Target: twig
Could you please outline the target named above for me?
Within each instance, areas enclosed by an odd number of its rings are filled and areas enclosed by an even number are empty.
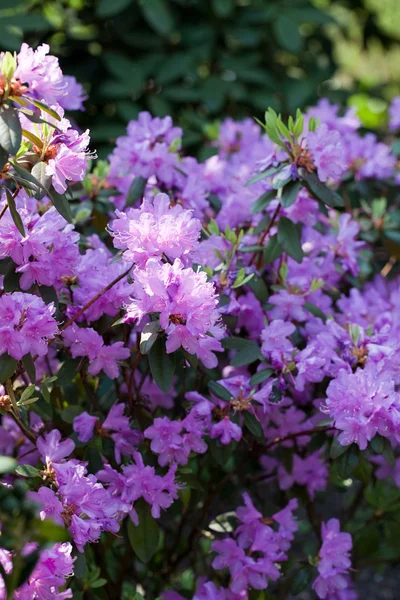
[[[62,326],[60,331],[64,331],[67,328],[78,318],[99,299],[102,295],[108,291],[121,280],[128,275],[133,266],[132,264],[128,269],[121,274],[106,286],[97,294],[85,305],[70,319]]]
[[[332,425],[321,427],[315,427],[311,429],[301,431],[293,433],[273,439],[273,440],[264,446],[267,449],[271,447],[284,441],[296,438],[305,435],[310,435],[314,433],[319,433],[326,432],[330,430],[335,430],[336,428]]]

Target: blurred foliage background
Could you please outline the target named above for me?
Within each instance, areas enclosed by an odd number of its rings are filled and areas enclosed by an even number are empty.
[[[90,127],[94,146],[101,158],[108,153],[116,137],[124,132],[128,121],[143,109],[160,116],[170,114],[185,131],[184,145],[194,154],[201,144],[216,137],[219,120],[229,115],[235,118],[261,116],[269,105],[285,114],[315,102],[322,96],[355,106],[364,124],[377,129],[385,124],[388,100],[400,92],[400,0],[0,0],[0,49],[17,50],[23,40],[34,46],[45,42],[59,58],[65,73],[75,75],[84,86],[89,96],[86,113],[77,113],[73,116],[82,128]],[[201,159],[214,152],[211,142],[202,152]]]

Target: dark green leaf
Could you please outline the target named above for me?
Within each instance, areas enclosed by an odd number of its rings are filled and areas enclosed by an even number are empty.
[[[325,204],[331,207],[344,207],[344,202],[341,196],[337,193],[333,191],[324,184],[319,181],[318,177],[315,172],[311,173],[308,173],[303,176],[304,180],[306,186],[316,198],[320,200]]]
[[[327,319],[327,317],[323,311],[317,306],[309,302],[305,302],[304,304],[304,308],[306,308],[313,316],[321,318],[324,323]]]
[[[99,0],[96,4],[96,12],[97,16],[101,18],[105,18],[110,17],[116,15],[121,12],[127,8],[132,4],[133,0]]]
[[[297,23],[286,15],[283,11],[278,17],[274,23],[274,28],[275,36],[279,45],[290,52],[295,53],[299,52],[302,48],[303,42],[302,38],[299,32]]]
[[[259,197],[253,204],[251,208],[251,213],[254,214],[261,211],[268,206],[271,202],[273,200],[276,198],[276,193],[275,189],[270,191],[266,192]]]
[[[3,286],[5,291],[9,293],[20,290],[19,282],[21,277],[21,273],[16,273],[14,268],[10,268],[6,273],[3,280]]]
[[[17,153],[20,147],[22,139],[22,129],[17,110],[4,104],[0,109],[0,146],[10,154],[13,156]]]
[[[21,218],[16,207],[16,204],[12,194],[8,188],[5,188],[6,195],[7,199],[7,203],[14,223],[17,228],[23,237],[25,237],[25,232],[23,223]]]
[[[18,465],[15,470],[17,474],[18,474],[24,477],[33,477],[31,478],[41,477],[41,473],[40,470],[30,465]]]
[[[260,438],[264,438],[263,430],[261,425],[257,419],[254,414],[248,411],[243,411],[244,418],[244,422],[247,428],[255,437]]]
[[[149,505],[141,498],[139,501],[135,503],[135,509],[138,515],[139,521],[139,525],[135,526],[130,519],[128,525],[128,535],[131,546],[134,552],[143,563],[149,562],[157,550],[160,536],[160,531],[157,523],[151,514]]]
[[[287,208],[291,206],[296,200],[299,193],[303,186],[300,181],[291,181],[283,187],[281,198],[281,203],[282,207]]]
[[[175,371],[176,365],[176,359],[174,354],[167,354],[164,341],[159,338],[152,347],[149,353],[149,364],[152,377],[160,389],[166,393],[170,389]]]
[[[17,464],[18,464],[16,460],[8,456],[0,456],[0,474],[4,474],[6,473],[13,472],[17,466]]]
[[[255,386],[265,381],[270,378],[273,373],[273,369],[264,369],[259,371],[252,376],[250,380],[250,384],[251,386]]]
[[[359,451],[358,447],[354,444],[348,447],[348,450],[340,455],[335,461],[338,474],[342,479],[348,478],[352,473],[358,462],[359,458]]]
[[[47,164],[43,162],[37,162],[33,167],[31,173],[40,184],[47,190],[50,189],[52,177],[46,174]]]
[[[28,579],[32,573],[39,559],[40,555],[40,549],[36,549],[24,556],[21,570],[19,574],[17,585],[16,587],[22,586]]]
[[[235,5],[234,0],[212,0],[212,4],[213,10],[217,16],[223,18],[227,17],[231,14],[233,10]]]
[[[17,365],[17,361],[6,353],[5,353],[0,356],[0,383],[3,383],[9,379],[14,373],[16,369]]]
[[[22,359],[22,363],[29,377],[32,382],[36,382],[36,371],[35,364],[31,355],[32,354],[26,354]]]
[[[213,394],[217,397],[228,402],[230,402],[232,398],[232,394],[225,387],[218,383],[214,381],[210,381],[208,384],[209,389],[212,394]]]
[[[14,264],[11,258],[10,257],[6,257],[8,258],[0,259],[0,275],[4,275],[7,271],[12,269]]]
[[[66,528],[56,524],[52,520],[48,519],[43,521],[38,518],[34,522],[35,528],[34,539],[40,543],[57,542],[65,542],[69,540],[69,534]]]
[[[313,576],[311,568],[307,566],[300,569],[294,576],[292,580],[291,593],[296,596],[302,592],[307,589],[311,582]]]
[[[143,198],[144,193],[147,182],[147,179],[142,177],[135,177],[129,189],[126,200],[126,206],[130,206],[137,202],[138,200]]]
[[[54,303],[54,304],[57,309],[59,304],[57,293],[54,287],[45,286],[39,285],[38,287],[40,295],[46,304]]]
[[[275,174],[283,168],[281,164],[280,166],[276,167],[271,167],[255,175],[249,180],[246,182],[246,186],[249,186],[266,178]]]
[[[35,107],[48,114],[52,117],[57,121],[61,121],[61,118],[59,114],[53,109],[46,104],[38,100],[31,97],[25,96],[23,96],[24,100],[34,105]]]
[[[258,360],[262,360],[263,356],[257,344],[253,344],[253,345],[239,351],[234,357],[231,361],[231,365],[236,367],[243,366],[250,364]]]
[[[0,170],[2,170],[4,166],[7,162],[9,157],[9,153],[3,148],[0,145]]]
[[[73,219],[71,208],[65,194],[59,194],[53,187],[48,191],[48,195],[52,203],[56,209],[64,218],[67,222],[72,223]]]
[[[361,452],[359,454],[358,461],[351,474],[357,479],[364,483],[368,483],[371,477],[373,470],[372,466]]]
[[[224,467],[233,453],[237,445],[236,443],[231,441],[231,443],[227,445],[221,444],[219,440],[210,440],[209,446],[212,455],[216,462],[222,467]]]
[[[270,264],[280,257],[283,251],[283,249],[278,240],[278,235],[276,234],[269,239],[267,244],[265,247],[263,256],[265,264]]]
[[[349,446],[345,446],[340,443],[337,438],[334,438],[331,445],[330,452],[330,456],[332,459],[336,459],[344,453],[349,449]]]
[[[163,36],[167,36],[172,32],[174,25],[173,19],[169,7],[167,0],[146,0],[140,5],[144,17],[150,26],[158,33]]]
[[[286,253],[296,261],[301,264],[303,256],[303,251],[302,251],[299,233],[296,226],[292,221],[285,217],[281,217],[278,224],[278,241]]]

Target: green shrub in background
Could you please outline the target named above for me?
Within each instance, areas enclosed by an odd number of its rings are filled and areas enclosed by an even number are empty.
[[[215,137],[218,120],[229,115],[237,119],[247,116],[259,116],[269,105],[285,114],[315,102],[321,94],[342,101],[354,91],[358,94],[350,101],[357,107],[367,126],[380,126],[385,120],[386,101],[380,102],[382,84],[391,84],[389,96],[396,92],[397,69],[369,69],[369,62],[379,65],[379,48],[385,47],[395,63],[398,50],[397,30],[386,25],[400,16],[400,6],[393,8],[393,2],[386,0],[379,11],[373,0],[208,0],[0,0],[0,48],[15,51],[24,39],[33,46],[49,42],[52,53],[60,57],[64,71],[75,75],[84,85],[90,97],[86,112],[75,116],[80,126],[85,127],[90,123],[93,143],[101,157],[106,155],[115,138],[123,133],[128,120],[136,117],[141,109],[160,116],[170,114],[185,131],[185,143],[193,153],[206,140]],[[206,147],[202,155],[213,151]]]

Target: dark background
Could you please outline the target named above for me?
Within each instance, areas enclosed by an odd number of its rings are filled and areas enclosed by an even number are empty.
[[[77,113],[73,116],[81,127],[91,129],[93,146],[101,157],[106,156],[116,137],[124,132],[128,120],[135,118],[139,110],[149,110],[154,116],[170,114],[185,131],[184,143],[187,152],[199,154],[201,159],[213,152],[211,142],[218,133],[218,121],[229,115],[235,118],[261,116],[269,105],[285,114],[314,103],[322,96],[338,101],[356,105],[366,126],[379,127],[385,125],[387,101],[400,90],[400,2],[395,0],[196,0],[0,0],[0,47],[17,51],[23,39],[34,46],[44,42],[50,44],[52,53],[59,56],[64,73],[75,75],[84,85],[89,96],[86,113]]]

